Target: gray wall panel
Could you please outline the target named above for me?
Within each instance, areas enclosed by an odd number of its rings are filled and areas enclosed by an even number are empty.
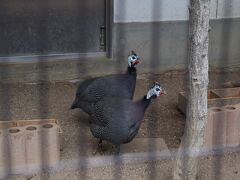
[[[182,67],[186,67],[187,57],[188,21],[171,21],[169,22],[141,23],[115,23],[113,32],[114,36],[113,41],[114,57],[117,59],[121,59],[127,56],[130,49],[136,50],[142,59],[143,65],[153,71],[163,69]],[[209,23],[212,29],[210,33],[209,61],[211,66],[220,66],[218,67],[240,65],[240,35],[239,31],[240,27],[240,18],[236,19],[229,19],[213,20]]]

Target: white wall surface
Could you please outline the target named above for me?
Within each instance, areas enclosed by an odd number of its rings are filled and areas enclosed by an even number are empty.
[[[240,17],[240,0],[218,0],[218,18],[227,18],[236,17]]]
[[[188,20],[188,10],[189,0],[114,0],[114,22],[142,22],[163,21]],[[211,18],[239,17],[240,17],[240,0],[211,0]]]

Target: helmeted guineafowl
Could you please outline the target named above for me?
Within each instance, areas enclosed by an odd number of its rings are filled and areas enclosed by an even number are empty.
[[[99,101],[94,104],[92,108],[92,112],[90,112],[91,123],[90,124],[90,129],[94,137],[98,138],[100,139],[98,147],[102,147],[101,146],[102,139],[110,142],[116,146],[117,150],[116,152],[119,153],[120,145],[126,143],[130,142],[137,134],[144,116],[144,114],[150,103],[152,98],[160,95],[165,94],[165,90],[158,84],[155,84],[141,100],[135,101],[128,99],[121,98],[115,97],[105,97]]]
[[[91,110],[92,103],[93,103],[99,100],[103,97],[109,96],[120,97],[124,98],[131,99],[133,98],[136,82],[136,70],[135,66],[140,62],[139,58],[135,52],[131,51],[130,55],[128,57],[128,64],[127,73],[125,74],[117,74],[100,77],[89,79],[85,81],[80,84],[77,90],[75,99],[71,107],[71,109],[80,108],[88,114]]]

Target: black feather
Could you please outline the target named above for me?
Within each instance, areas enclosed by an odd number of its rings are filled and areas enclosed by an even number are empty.
[[[99,101],[94,105],[94,110],[90,116],[91,118],[91,123],[90,128],[92,133],[94,137],[104,140],[108,141],[115,145],[118,145],[130,142],[137,134],[143,119],[144,114],[150,103],[152,98],[146,100],[146,96],[138,101],[133,101],[129,99],[126,99],[114,97],[105,97]]]
[[[89,106],[90,108],[89,103],[94,103],[100,100],[101,98],[106,97],[120,97],[128,99],[132,99],[134,94],[136,82],[136,71],[135,67],[128,67],[127,71],[125,74],[121,74],[109,75],[86,80],[80,84],[77,90],[75,99],[71,107],[72,109],[79,108],[80,108],[87,113],[89,113]]]

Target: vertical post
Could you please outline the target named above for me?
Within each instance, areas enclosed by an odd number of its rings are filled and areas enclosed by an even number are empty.
[[[189,37],[188,60],[188,100],[187,113],[186,124],[184,133],[180,147],[178,153],[175,166],[173,172],[173,179],[176,180],[184,179],[185,180],[190,180],[196,179],[198,167],[198,156],[202,147],[204,139],[204,132],[206,127],[207,121],[207,98],[208,76],[208,43],[209,39],[208,37],[210,12],[209,8],[210,4],[210,0],[190,0],[189,15]]]

